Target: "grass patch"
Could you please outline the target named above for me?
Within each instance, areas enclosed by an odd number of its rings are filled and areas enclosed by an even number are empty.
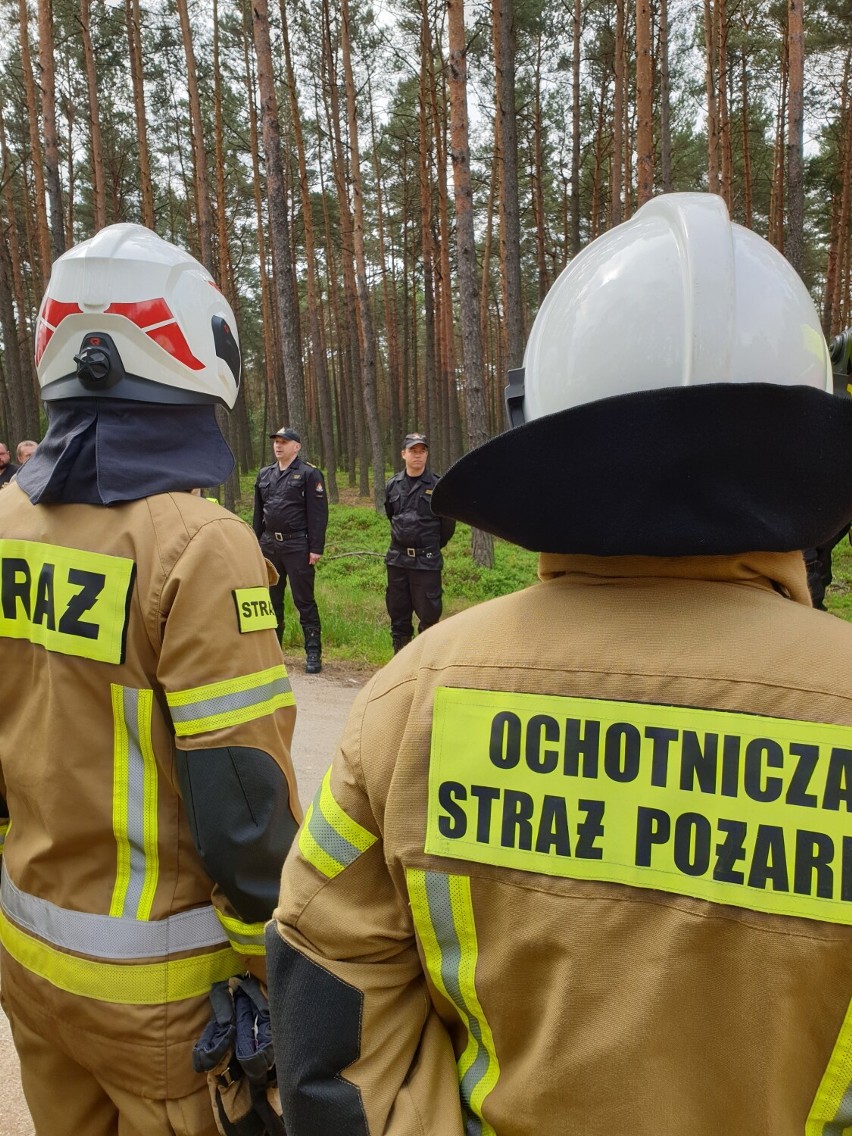
[[[385,576],[384,557],[389,541],[389,524],[386,518],[377,514],[370,499],[357,497],[355,491],[340,489],[345,502],[331,506],[325,554],[318,567],[316,592],[322,620],[324,656],[371,668],[383,665],[391,656],[389,622],[385,605]],[[469,525],[458,524],[453,538],[444,550],[444,617],[481,602],[522,589],[536,582],[537,554],[495,539],[495,566],[490,571],[479,568],[472,560]],[[846,538],[835,547],[832,559],[833,581],[826,594],[826,608],[835,615],[852,623],[852,546]],[[286,592],[284,650],[298,655],[304,646],[290,591]],[[237,513],[251,523],[255,473],[241,478],[243,499]]]
[[[832,556],[832,568],[833,582],[826,591],[825,605],[830,612],[852,623],[852,547],[846,537],[834,548]]]
[[[360,666],[379,667],[389,660],[392,654],[388,616],[385,605],[386,576],[384,558],[389,543],[390,527],[386,517],[375,512],[371,500],[358,498],[357,504],[343,503],[330,506],[325,553],[317,568],[316,595],[322,621],[324,658],[349,661]],[[472,561],[469,525],[457,524],[455,535],[444,550],[444,617],[483,601],[524,588],[537,581],[537,554],[495,539],[495,568],[486,571]],[[285,630],[282,644],[286,654],[300,655],[304,647],[297,614],[288,588],[285,600]],[[236,511],[250,524],[253,505],[254,474],[242,478],[243,502]]]

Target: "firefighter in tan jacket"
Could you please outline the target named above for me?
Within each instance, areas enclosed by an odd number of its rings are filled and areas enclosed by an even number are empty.
[[[523,373],[510,376],[511,430],[456,463],[436,490],[433,508],[540,552],[540,584],[453,617],[400,653],[360,694],[339,749],[284,867],[281,902],[268,932],[268,964],[284,1115],[289,1136],[613,1136],[820,1136],[852,1125],[852,627],[811,607],[800,551],[834,531],[852,511],[852,404],[832,397],[829,358],[812,302],[792,268],[764,240],[730,223],[720,197],[690,194],[659,197],[579,255],[549,293],[532,329]],[[537,483],[509,476],[535,463]]]
[[[241,372],[232,311],[204,269],[193,258],[139,226],[117,224],[57,260],[39,315],[36,350],[39,379],[49,415],[47,436],[0,503],[0,792],[6,817],[0,909],[2,999],[19,1053],[24,1090],[39,1136],[213,1136],[217,1132],[205,1078],[192,1070],[192,1049],[210,1016],[211,984],[249,971],[265,979],[263,927],[275,903],[281,864],[301,816],[289,751],[295,716],[294,700],[274,630],[266,567],[249,526],[191,490],[225,480],[234,462],[215,420],[216,403],[233,406]]]

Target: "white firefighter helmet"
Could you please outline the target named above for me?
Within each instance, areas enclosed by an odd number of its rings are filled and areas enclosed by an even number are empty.
[[[231,409],[236,401],[240,378],[240,353],[234,313],[206,269],[189,254],[139,224],[116,224],[100,230],[95,236],[69,250],[54,263],[37,322],[35,357],[42,398],[46,401],[93,396],[171,404],[220,403]]]
[[[762,238],[731,222],[719,196],[693,193],[664,195],[644,205],[633,218],[592,242],[554,283],[534,321],[522,368],[510,372],[506,397],[512,428],[462,457],[443,475],[432,497],[432,509],[539,552],[621,556],[729,555],[746,551],[787,551],[822,545],[852,517],[852,399],[833,396],[830,356],[812,300],[792,266]],[[531,471],[528,476],[508,476],[506,471]]]
[[[568,266],[550,289],[533,323],[524,358],[524,375],[512,371],[507,396],[512,426],[613,395],[703,384],[760,382],[832,391],[831,361],[812,298],[788,261],[760,236],[730,221],[723,199],[710,193],[673,193],[649,201],[629,220],[589,244]],[[517,411],[523,393],[523,418]]]

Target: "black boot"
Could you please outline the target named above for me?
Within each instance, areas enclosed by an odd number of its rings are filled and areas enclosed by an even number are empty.
[[[316,674],[320,673],[322,669],[321,654],[321,641],[319,633],[314,633],[307,636],[305,640],[306,662],[305,671],[309,674]]]
[[[392,634],[393,653],[396,654],[404,647],[411,642],[412,635],[400,635]]]

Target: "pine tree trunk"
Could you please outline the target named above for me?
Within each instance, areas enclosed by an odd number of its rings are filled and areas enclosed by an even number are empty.
[[[253,0],[252,11],[255,49],[257,57],[257,77],[261,101],[261,121],[266,170],[267,196],[280,339],[279,344],[282,355],[290,425],[298,431],[306,431],[304,391],[298,317],[292,259],[290,231],[284,175],[277,100],[273,71],[267,0]]]
[[[290,103],[290,112],[298,163],[300,193],[304,234],[308,320],[319,411],[318,415],[323,455],[326,468],[326,483],[329,501],[335,504],[340,500],[336,474],[337,456],[334,438],[332,403],[326,358],[320,323],[321,309],[317,286],[318,274],[311,198],[296,75],[292,62],[285,0],[280,0],[282,35]]]
[[[740,59],[741,71],[741,104],[742,138],[744,209],[744,223],[746,228],[751,228],[753,215],[752,192],[751,145],[750,135],[748,74],[746,60],[746,51],[742,50]]]
[[[670,89],[668,0],[660,0],[659,13],[659,39],[658,43],[660,86],[660,177],[661,189],[663,193],[671,192],[673,187],[672,172],[672,157]]]
[[[801,274],[804,266],[804,178],[803,155],[804,95],[804,57],[803,0],[788,0],[788,25],[789,91],[787,145],[787,237],[785,253],[792,266]]]
[[[485,380],[479,307],[480,288],[476,252],[470,157],[466,53],[463,0],[447,0],[449,53],[448,79],[451,121],[451,157],[455,198],[458,275],[458,292],[462,334],[463,368],[468,447],[475,449],[489,438],[485,394]],[[471,535],[472,554],[475,564],[491,568],[494,560],[492,535],[473,528]]]
[[[50,222],[52,259],[57,259],[65,250],[66,245],[60,173],[59,146],[56,110],[56,83],[53,40],[54,35],[51,0],[38,0],[38,19],[41,104],[42,110],[45,182],[50,203]]]
[[[500,139],[500,175],[501,263],[506,283],[505,338],[507,367],[516,367],[522,364],[524,347],[523,294],[520,258],[520,214],[518,188],[518,150],[515,96],[515,34],[513,0],[493,0],[497,98],[497,122]]]
[[[616,26],[613,63],[614,69],[614,83],[612,133],[612,167],[610,181],[610,228],[620,224],[623,218],[622,199],[624,187],[623,172],[625,80],[624,60],[625,56],[625,0],[616,0]]]
[[[581,89],[580,76],[582,25],[582,0],[574,0],[572,27],[572,139],[570,195],[571,207],[570,211],[571,223],[571,256],[575,256],[579,253],[581,245],[580,228],[580,212],[581,208],[580,195],[581,133]]]
[[[365,414],[370,435],[372,454],[374,501],[377,512],[383,513],[385,470],[383,445],[376,387],[375,337],[364,240],[365,225],[355,87],[351,56],[349,0],[341,0],[341,46],[346,94],[351,178],[354,207],[354,242]]]
[[[653,82],[651,48],[651,21],[650,0],[637,0],[636,11],[636,98],[637,123],[636,142],[637,164],[637,206],[641,206],[653,196],[654,161],[653,136]]]
[[[51,266],[51,239],[47,216],[45,178],[42,156],[42,143],[38,112],[38,102],[32,64],[29,36],[29,20],[26,0],[19,0],[19,26],[22,73],[26,102],[30,149],[30,160],[33,172],[33,199],[37,246],[38,250],[36,264],[42,291],[46,288]]]
[[[131,80],[133,91],[137,144],[139,165],[139,182],[143,224],[152,229],[155,225],[146,111],[142,60],[141,21],[139,0],[125,0],[125,19],[128,37]]]
[[[359,496],[370,497],[369,466],[366,457],[366,443],[367,429],[364,414],[365,403],[361,362],[360,328],[357,284],[355,268],[355,244],[345,160],[345,148],[340,125],[345,120],[339,104],[338,81],[335,63],[329,0],[323,1],[324,55],[326,71],[326,118],[332,150],[332,165],[337,193],[339,216],[341,269],[344,287],[345,326],[348,338],[347,347],[349,354],[348,380],[352,388],[352,406],[355,428],[350,447],[357,456]]]
[[[98,231],[107,224],[105,203],[104,168],[97,85],[97,74],[91,35],[91,0],[80,0],[80,15],[89,112],[89,125],[90,157],[92,176],[92,194],[94,230]]]
[[[717,50],[716,39],[716,21],[712,0],[704,0],[705,36],[705,79],[707,106],[708,185],[709,192],[717,193],[721,191],[719,163],[718,120],[717,80],[716,67]]]

